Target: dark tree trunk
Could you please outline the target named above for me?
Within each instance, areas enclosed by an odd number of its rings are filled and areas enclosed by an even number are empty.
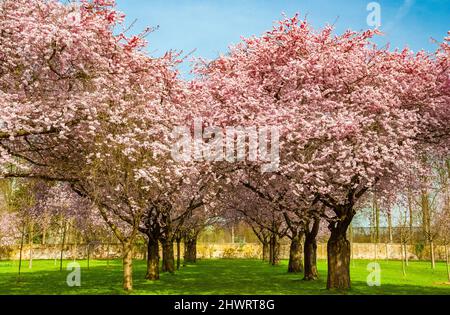
[[[275,235],[274,232],[271,236],[270,243],[270,264],[274,266],[279,264],[279,255],[280,245],[278,241],[277,235]]]
[[[262,242],[262,260],[265,261],[269,261],[269,242]]]
[[[270,261],[270,242],[267,233],[264,228],[252,226],[251,227],[254,233],[262,245],[262,260],[265,261]]]
[[[332,233],[327,245],[328,257],[328,272],[327,289],[348,289],[351,287],[350,278],[350,243],[346,238],[345,234],[343,235],[340,233]]]
[[[346,232],[354,214],[352,207],[346,206],[348,207],[342,207],[335,212],[343,214],[340,221],[331,223],[329,227],[331,234],[327,244],[328,268],[327,289],[351,289],[350,270],[350,262],[351,254],[350,243],[346,237]]]
[[[133,250],[133,246],[132,242],[128,241],[127,241],[123,243],[123,289],[126,291],[131,291],[133,287],[132,274],[132,266]]]
[[[175,271],[174,252],[173,245],[173,241],[171,240],[162,240],[162,256],[163,254],[162,271],[165,272],[174,273]]]
[[[160,276],[159,275],[159,244],[157,239],[154,239],[150,237],[147,244],[148,249],[147,254],[147,273],[145,278],[148,280],[159,280]]]
[[[185,238],[185,244],[184,259],[184,263],[196,263],[197,251],[196,245],[197,241],[197,237],[196,236],[194,237],[189,237]]]
[[[269,241],[269,262],[271,265],[273,260],[274,254],[274,244],[272,236]]]
[[[316,238],[319,230],[320,224],[320,219],[316,219],[310,231],[309,229],[305,232],[304,253],[304,280],[309,281],[318,279],[319,276],[317,266],[317,242]]]
[[[315,238],[311,239],[307,238],[305,238],[304,249],[304,280],[314,280],[318,279],[319,273],[318,275],[317,264],[317,242]]]
[[[178,270],[180,269],[181,259],[181,239],[177,237],[176,242],[177,247],[176,245],[177,250],[176,257],[176,269]]]
[[[302,250],[302,244],[301,235],[296,235],[291,239],[290,250],[288,269],[288,273],[298,273],[303,272]]]

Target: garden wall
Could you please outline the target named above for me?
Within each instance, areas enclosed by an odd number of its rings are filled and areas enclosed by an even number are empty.
[[[236,244],[227,243],[221,244],[199,243],[197,247],[197,254],[199,259],[216,258],[250,258],[259,259],[262,255],[262,249],[260,245],[251,243],[241,244]],[[387,244],[353,243],[353,259],[401,259],[401,244]],[[103,245],[99,244],[90,246],[89,253],[91,259],[114,259],[121,258],[121,246],[116,244],[112,245]],[[61,245],[38,245],[34,244],[31,253],[32,259],[59,259],[61,254]],[[65,245],[63,253],[64,259],[86,259],[88,254],[87,245]],[[430,253],[429,246],[420,245],[407,245],[408,256],[410,260],[425,259],[430,259]],[[0,260],[10,260],[19,259],[20,253],[20,246],[8,246],[6,247],[0,247]],[[146,248],[145,246],[135,246],[135,259],[144,259]],[[445,250],[444,246],[435,246],[436,259],[441,260],[445,260]],[[317,254],[319,259],[326,259],[326,244],[318,244]],[[282,244],[280,250],[280,258],[285,259],[289,258],[289,244]],[[29,259],[30,255],[30,249],[27,244],[23,249],[22,256],[24,260]],[[183,246],[181,246],[181,252],[183,252]]]
[[[248,244],[199,244],[197,250],[199,258],[260,258],[262,255],[262,249],[260,245],[247,243]],[[354,243],[352,247],[352,255],[354,259],[391,259],[398,260],[402,259],[400,244],[386,244]],[[411,260],[426,259],[430,259],[430,251],[429,246],[415,245],[407,245],[408,258]],[[435,246],[435,254],[437,260],[445,260],[445,246]],[[317,254],[319,259],[326,259],[326,243],[318,244]],[[289,256],[289,244],[281,244],[280,257],[287,260]]]

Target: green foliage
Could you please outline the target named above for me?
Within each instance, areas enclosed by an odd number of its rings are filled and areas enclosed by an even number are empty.
[[[212,258],[215,256],[213,256],[216,251],[214,244],[197,244],[197,250],[198,254],[202,257],[207,257]]]
[[[239,258],[254,259],[260,258],[262,254],[259,246],[256,247],[252,244],[238,243],[233,246],[229,246],[224,248],[223,251],[223,255],[222,257],[226,259],[235,259]]]
[[[12,201],[14,193],[14,181],[9,179],[0,179],[0,206],[0,210],[10,210],[12,205]]]
[[[419,259],[423,259],[425,252],[424,254],[425,248],[425,244],[423,242],[419,242],[415,244],[415,253]]]
[[[228,259],[233,259],[238,258],[238,249],[234,247],[225,247],[223,251],[223,258]]]
[[[33,191],[35,182],[37,181],[31,180],[2,179],[4,180],[0,180],[0,193],[2,196],[6,210],[11,211],[19,211],[27,208],[33,205],[35,201],[34,200]]]
[[[0,260],[5,258],[6,257],[11,257],[13,255],[14,251],[14,250],[13,246],[0,246]],[[1,275],[1,271],[0,273]]]

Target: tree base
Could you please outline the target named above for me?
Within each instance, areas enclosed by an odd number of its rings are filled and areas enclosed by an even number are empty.
[[[329,240],[327,245],[328,255],[328,270],[327,289],[331,289],[346,290],[351,288],[350,273],[350,245],[349,241],[345,238],[345,234],[337,236],[338,237],[332,235]]]

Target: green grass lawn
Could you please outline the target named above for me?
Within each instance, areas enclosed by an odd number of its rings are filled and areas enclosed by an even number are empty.
[[[274,267],[257,260],[222,260],[202,260],[195,264],[184,267],[175,274],[162,274],[160,281],[148,281],[144,279],[146,265],[144,261],[134,261],[134,289],[133,294],[219,294],[283,294],[287,295],[304,294],[331,294],[325,289],[326,281],[326,261],[319,261],[320,280],[313,282],[302,281],[302,274],[287,274],[287,261],[282,261],[280,266]],[[32,269],[28,269],[28,262],[23,262],[22,273],[19,279],[17,272],[18,262],[0,261],[0,294],[123,294],[121,287],[122,274],[121,261],[111,261],[109,266],[103,261],[99,260],[91,261],[89,271],[86,261],[78,261],[81,266],[81,287],[68,287],[65,280],[70,271],[59,271],[59,262],[55,265],[54,260],[34,260]],[[369,287],[366,283],[366,278],[369,273],[366,269],[369,261],[361,260],[355,260],[352,264],[352,288],[347,294],[450,294],[450,285],[445,283],[447,279],[445,263],[438,263],[435,271],[432,270],[428,262],[411,262],[407,270],[407,276],[403,277],[400,261],[380,261],[381,269],[381,287]],[[70,261],[65,261],[64,266]]]

